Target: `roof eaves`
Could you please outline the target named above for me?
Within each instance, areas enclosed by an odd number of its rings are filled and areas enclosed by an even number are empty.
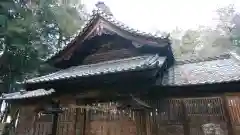
[[[20,92],[16,92],[4,94],[4,93],[1,95],[0,100],[12,100],[23,99],[30,98],[39,97],[46,96],[50,95],[56,91],[53,89],[46,90],[44,89],[36,89],[38,90],[29,91],[21,90]]]
[[[165,61],[166,57],[160,57],[157,55],[143,55],[145,56],[140,56],[136,57],[128,58],[117,60],[102,62],[96,64],[84,65],[73,67],[53,73],[48,75],[30,79],[25,82],[25,84],[30,84],[42,82],[46,82],[56,80],[67,79],[71,78],[86,77],[100,75],[113,73],[126,72],[144,70],[162,66],[162,65]],[[120,65],[121,66],[116,66],[116,65]]]
[[[235,58],[237,56],[231,56],[233,55],[228,53],[223,55],[202,59],[198,59],[186,61],[183,61],[179,63],[175,63],[175,65],[168,70],[164,76],[161,84],[164,86],[182,86],[195,85],[216,84],[234,82],[240,81],[240,71],[240,63],[239,59]],[[196,69],[198,66],[197,67],[192,69],[188,73],[185,73],[188,68],[183,66],[187,65],[188,67],[191,66],[191,67],[195,65],[195,64],[199,65],[199,64],[203,66],[204,67],[200,69]],[[194,76],[198,77],[197,74],[200,74],[200,71],[203,76],[198,76],[201,78],[189,78],[189,74],[193,74],[191,75]],[[212,68],[216,66],[219,70],[212,71]],[[195,74],[191,71],[199,71],[199,73]],[[211,68],[208,70],[205,68],[207,67]],[[207,63],[212,63],[209,65],[205,63]],[[203,80],[204,77],[207,80]],[[180,66],[181,68],[178,67]]]

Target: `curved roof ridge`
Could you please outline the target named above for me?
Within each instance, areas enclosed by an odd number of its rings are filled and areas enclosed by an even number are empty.
[[[105,12],[98,9],[97,10],[93,10],[93,15],[97,15],[96,14],[102,17],[107,21],[108,21],[117,26],[123,29],[124,30],[131,32],[129,33],[137,34],[139,36],[143,36],[152,38],[159,39],[159,38],[161,39],[168,38],[169,36],[169,34],[166,36],[163,35],[159,36],[157,34],[153,34],[149,32],[140,31],[140,30],[129,27],[128,25],[118,20],[113,16],[111,16],[105,13]]]

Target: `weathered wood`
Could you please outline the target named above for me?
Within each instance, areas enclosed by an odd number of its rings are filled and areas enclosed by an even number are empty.
[[[53,116],[53,120],[52,131],[52,135],[57,135],[57,131],[58,121],[58,113],[54,113]]]
[[[183,117],[183,125],[184,135],[190,135],[190,129],[188,116],[187,107],[186,109],[184,98],[181,103],[182,107]]]
[[[90,64],[106,61],[112,60],[116,60],[126,58],[132,57],[140,55],[136,50],[128,49],[120,49],[118,50],[112,50],[108,52],[96,52],[96,54],[93,54],[85,58],[85,61],[84,59],[83,64]]]
[[[84,121],[85,125],[85,135],[90,135],[90,110],[86,110],[85,113],[85,121],[84,119],[85,123]]]
[[[233,128],[233,125],[230,113],[229,103],[230,105],[231,103],[230,104],[227,96],[223,96],[222,98],[223,100],[223,104],[225,117],[227,124],[228,131],[229,135],[235,135],[235,132]]]
[[[86,128],[87,124],[87,110],[85,108],[83,111],[83,117],[84,115],[83,122],[83,132],[82,130],[83,135],[87,135],[87,130],[86,132],[87,126]]]
[[[36,112],[33,118],[32,122],[31,135],[35,135],[36,127],[36,122],[38,118],[38,114]]]
[[[140,113],[138,112],[133,113],[135,114],[135,119],[136,123],[137,133],[138,135],[142,135],[141,128],[140,115]]]
[[[73,129],[74,127],[73,131],[73,135],[76,135],[76,131],[77,121],[77,116],[78,118],[77,114],[78,116],[77,109],[74,109],[73,114],[73,118],[74,116],[73,121]],[[76,100],[75,99],[75,104],[77,104]]]
[[[151,126],[150,123],[151,125],[150,121],[150,117],[149,119],[150,115],[149,117],[148,113],[146,113],[146,135],[151,135]]]
[[[57,135],[124,135],[157,135],[161,134],[165,135],[169,134],[174,135],[203,135],[203,125],[211,123],[215,124],[216,126],[220,126],[223,135],[232,135],[231,130],[226,117],[228,115],[225,109],[224,112],[224,102],[222,97],[199,97],[197,98],[173,98],[153,100],[143,100],[152,107],[152,109],[143,111],[134,111],[130,108],[126,110],[120,110],[116,108],[117,103],[113,102],[101,103],[95,103],[95,107],[96,106],[102,107],[106,109],[95,110],[92,108],[85,109],[83,108],[70,108],[70,106],[65,110],[63,114],[59,114],[58,123]],[[45,117],[41,117],[37,122],[39,127],[37,127],[35,135],[47,135],[48,131],[48,128],[44,127],[48,124],[40,124],[45,121],[47,123],[47,119],[42,119]],[[238,120],[236,116],[232,118]],[[226,124],[228,128],[225,127]],[[231,114],[231,111],[228,112]]]
[[[84,41],[85,40],[90,36],[92,32],[94,32],[97,27],[98,27],[97,24],[99,24],[99,21],[95,21],[93,24],[93,26],[89,27],[89,29],[85,30],[88,32],[83,34],[84,35],[80,35],[74,39],[71,43],[73,45],[69,45],[68,48],[70,49],[66,50],[65,54],[64,54],[58,58],[57,58],[55,62],[58,62],[62,60],[62,59],[67,60],[71,57],[74,50],[80,46],[78,45],[81,45]],[[79,41],[80,40],[82,41]]]

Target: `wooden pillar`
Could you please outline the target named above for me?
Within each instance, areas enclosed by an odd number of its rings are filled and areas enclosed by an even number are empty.
[[[78,117],[78,113],[77,109],[78,111],[77,107],[74,111],[75,116],[74,119],[74,123],[73,127],[74,127],[73,135],[77,135],[77,121]]]
[[[190,135],[190,129],[188,115],[186,110],[186,106],[183,98],[181,101],[182,106],[183,118],[183,123],[184,135]]]
[[[86,109],[80,108],[77,107],[76,110],[76,135],[85,135],[86,133]],[[84,104],[82,101],[78,100],[76,100],[76,105],[80,105]]]
[[[34,135],[36,130],[36,122],[38,118],[38,113],[34,113],[32,124],[31,135]]]
[[[84,135],[89,135],[90,129],[90,123],[89,114],[89,110],[84,109],[84,122],[83,127],[84,125],[83,129]]]
[[[224,110],[224,114],[227,125],[228,133],[228,135],[235,135],[234,129],[233,126],[232,120],[230,116],[230,111],[229,113],[230,110],[229,109],[228,100],[226,95],[225,95],[223,96],[222,97],[222,102]]]
[[[57,128],[58,124],[57,126],[58,120],[58,113],[53,113],[53,118],[52,131],[52,135],[57,135]]]
[[[151,126],[150,123],[151,125],[150,121],[150,117],[149,112],[146,112],[146,135],[151,135]]]
[[[141,117],[142,129],[143,135],[147,135],[147,124],[146,126],[147,122],[146,124],[147,120],[146,121],[147,117],[147,113],[146,110],[143,110],[141,113]]]
[[[74,127],[73,135],[77,135],[77,127],[78,113],[78,108],[75,108],[74,111],[74,123],[73,127]],[[75,104],[76,106],[77,102],[75,99]]]
[[[52,123],[53,121],[52,126],[52,135],[57,135],[58,122],[58,118],[59,114],[58,113],[60,112],[53,112],[53,114],[52,112],[53,118]],[[53,102],[52,105],[53,107],[58,108],[59,108],[59,106],[60,102],[58,100],[57,102]]]
[[[142,131],[141,133],[141,129],[140,116],[140,112],[139,111],[135,111],[134,115],[135,113],[135,117],[136,126],[137,134],[140,135],[141,135]]]
[[[147,128],[148,130],[147,123],[147,114],[146,110],[138,110],[137,112],[136,110],[134,114],[136,114],[135,117],[136,126],[137,130],[137,134],[140,135],[147,135]]]

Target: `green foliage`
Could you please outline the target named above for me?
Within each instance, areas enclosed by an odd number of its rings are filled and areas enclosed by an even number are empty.
[[[83,21],[78,11],[81,10],[69,5],[59,3],[59,1],[55,0],[33,0],[29,1],[23,0],[1,0],[0,3],[0,53],[0,77],[4,82],[5,88],[4,92],[9,91],[10,87],[14,82],[23,80],[25,78],[46,72],[46,70],[52,70],[48,65],[39,66],[43,64],[43,60],[57,49],[62,47],[65,43],[67,39],[75,33],[80,27]]]
[[[190,59],[196,57],[207,57],[211,56],[218,55],[232,49],[237,49],[232,47],[235,45],[238,46],[240,43],[240,17],[239,13],[236,12],[235,9],[234,5],[229,5],[224,7],[223,7],[216,10],[217,16],[218,14],[218,19],[214,21],[218,22],[217,23],[216,28],[206,27],[202,27],[202,26],[195,30],[188,30],[184,32],[184,31],[179,32],[180,31],[179,30],[172,31],[173,35],[177,35],[176,34],[176,31],[178,31],[177,33],[183,33],[180,39],[179,38],[177,39],[173,37],[173,44],[174,42],[173,48],[175,52],[175,57],[180,57],[184,59]]]

